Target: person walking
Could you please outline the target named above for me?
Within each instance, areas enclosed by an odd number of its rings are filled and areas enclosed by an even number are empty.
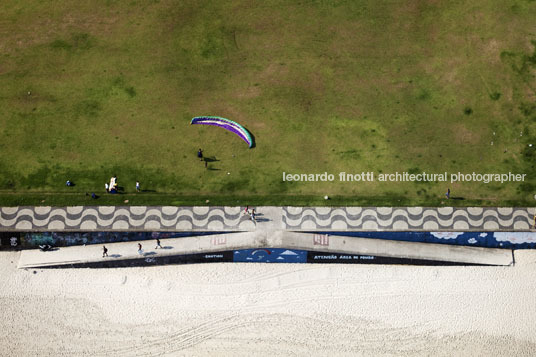
[[[103,244],[103,253],[102,257],[105,258],[103,257],[108,257],[108,250]]]
[[[256,218],[255,209],[252,209],[251,212],[251,219],[256,225],[257,221],[256,223]]]
[[[138,254],[142,255],[141,254],[143,253],[142,248],[142,247],[141,243],[138,243]]]
[[[155,248],[156,249],[158,248],[163,249],[161,245],[160,241],[157,237],[156,242],[157,244]]]
[[[201,148],[200,147],[197,153],[197,157],[201,160],[199,161],[203,161],[203,152]]]
[[[136,181],[136,191],[139,192],[140,192],[140,185],[139,181]]]

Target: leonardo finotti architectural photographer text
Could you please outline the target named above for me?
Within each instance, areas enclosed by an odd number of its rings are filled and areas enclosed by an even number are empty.
[[[521,182],[525,181],[526,174],[506,173],[460,173],[462,172],[448,174],[448,172],[438,173],[410,173],[406,172],[384,173],[367,172],[353,173],[340,172],[336,175],[327,172],[311,174],[295,174],[283,172],[283,181],[293,182],[332,182],[336,180],[340,182],[372,182],[376,181],[383,182],[448,182],[452,183],[459,182],[475,182],[490,183]]]

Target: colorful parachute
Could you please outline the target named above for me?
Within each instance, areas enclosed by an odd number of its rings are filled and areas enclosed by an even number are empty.
[[[216,126],[221,127],[234,133],[241,137],[249,146],[251,149],[253,145],[253,140],[251,135],[244,127],[237,123],[231,120],[220,117],[214,116],[202,116],[200,117],[195,117],[191,120],[191,124],[197,124],[212,125]]]

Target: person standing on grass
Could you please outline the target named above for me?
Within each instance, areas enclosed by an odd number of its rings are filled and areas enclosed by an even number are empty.
[[[103,244],[103,253],[102,257],[105,258],[103,257],[108,257],[108,250]]]
[[[139,192],[140,192],[140,185],[139,181],[136,181],[136,191]]]
[[[160,241],[157,237],[156,242],[157,244],[155,248],[156,249],[158,248],[163,249],[161,245]]]
[[[450,199],[450,188],[448,188],[446,194],[445,194],[447,199]]]
[[[109,192],[109,187],[108,183],[105,183],[105,188],[106,192]]]
[[[203,152],[201,148],[200,147],[197,153],[197,157],[201,160],[199,161],[203,161]]]

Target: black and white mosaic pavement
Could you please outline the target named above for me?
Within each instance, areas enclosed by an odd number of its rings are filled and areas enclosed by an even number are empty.
[[[442,207],[438,208],[406,207],[401,208],[379,207],[258,207],[259,220],[256,224],[244,215],[240,207],[186,207],[164,206],[155,207],[135,206],[97,206],[51,207],[0,207],[0,231],[61,231],[65,230],[80,231],[191,231],[251,231],[259,229],[309,231],[313,230],[326,231],[371,231],[376,230],[389,231],[422,230],[428,231],[445,230],[468,231],[529,230],[533,227],[535,208],[482,208],[476,207],[462,208]]]
[[[466,207],[462,208],[444,207],[435,208],[417,207],[404,207],[400,208],[384,207],[344,207],[340,208],[324,207],[311,208],[301,207],[283,207],[283,222],[287,230],[325,230],[342,231],[346,230],[353,231],[390,230],[394,231],[415,230],[455,230],[459,231],[468,230],[480,230],[484,231],[503,230],[527,230],[533,228],[535,208],[496,208]]]
[[[186,207],[164,206],[157,207],[135,206],[94,206],[52,207],[6,207],[0,208],[0,230],[32,230],[49,231],[72,230],[88,231],[97,230],[107,231],[136,230],[164,230],[175,231],[198,230],[216,231],[225,230],[245,231],[255,229],[255,223],[241,216],[240,207]]]

